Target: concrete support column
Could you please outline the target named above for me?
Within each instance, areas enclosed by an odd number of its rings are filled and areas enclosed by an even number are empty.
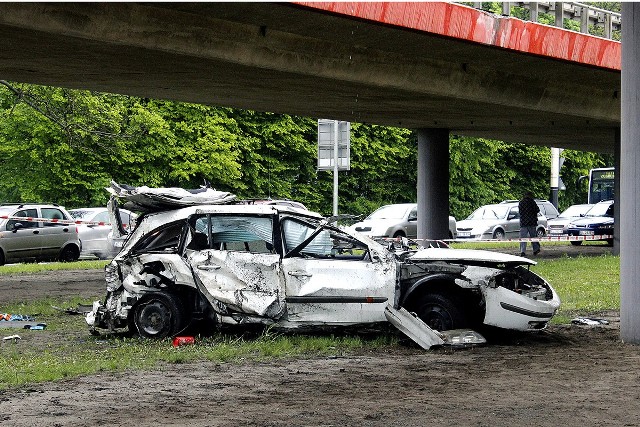
[[[615,130],[614,141],[614,170],[616,171],[614,177],[614,223],[615,225],[613,233],[614,237],[614,241],[612,253],[615,255],[620,255],[620,230],[621,218],[620,214],[621,210],[620,199],[621,190],[620,186],[621,172],[620,158],[621,146],[621,133],[620,128]]]
[[[446,239],[449,235],[448,227],[449,207],[449,131],[445,129],[418,129],[418,161],[417,184],[417,198],[418,214],[417,239]]]
[[[624,342],[640,344],[640,272],[640,241],[637,236],[640,223],[640,125],[638,120],[640,116],[640,72],[640,3],[632,2],[622,2],[622,13],[624,20],[622,39],[621,122],[620,175],[620,218],[620,251],[621,311],[621,337]]]

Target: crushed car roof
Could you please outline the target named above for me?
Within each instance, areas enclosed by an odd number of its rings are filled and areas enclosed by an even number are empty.
[[[136,187],[117,183],[111,180],[111,186],[105,189],[113,195],[119,198],[126,200],[124,207],[132,210],[144,212],[152,212],[206,204],[224,204],[233,201],[236,197],[234,194],[217,190],[203,186],[197,189],[185,189],[172,187],[158,188],[152,188],[145,186]]]

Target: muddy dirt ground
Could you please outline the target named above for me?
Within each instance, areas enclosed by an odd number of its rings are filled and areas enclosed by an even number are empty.
[[[594,313],[611,321],[603,326],[558,325],[539,333],[507,335],[483,347],[453,351],[445,349],[426,351],[407,345],[354,354],[267,362],[209,363],[166,365],[144,372],[107,373],[6,391],[0,397],[0,423],[10,426],[146,426],[169,425],[210,426],[419,426],[434,424],[452,426],[640,426],[640,347],[621,343],[618,313]],[[63,273],[25,277],[0,276],[0,303],[42,297],[43,293],[58,297],[77,295],[89,297],[103,295],[102,272],[72,271]],[[565,256],[561,250],[543,248],[542,257]],[[582,253],[595,255],[611,249],[602,247],[598,249],[582,248]],[[576,249],[568,246],[567,256],[575,256]]]

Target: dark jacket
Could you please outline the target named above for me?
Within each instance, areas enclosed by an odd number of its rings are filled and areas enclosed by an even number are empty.
[[[537,215],[540,210],[534,199],[526,195],[519,203],[520,225],[522,227],[536,226],[538,223],[538,219]]]

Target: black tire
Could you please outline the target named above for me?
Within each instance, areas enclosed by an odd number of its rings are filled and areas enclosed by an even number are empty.
[[[402,231],[397,231],[393,234],[393,238],[395,238],[406,237],[405,233]]]
[[[500,240],[504,240],[505,238],[505,231],[499,228],[493,232],[493,239]]]
[[[544,228],[540,228],[536,230],[536,237],[541,238],[541,237],[545,237],[546,233],[545,229]]]
[[[465,315],[451,299],[448,295],[437,293],[429,293],[422,296],[417,304],[415,311],[419,318],[425,322],[430,328],[440,331],[455,329],[468,328],[468,322]]]
[[[78,248],[74,245],[71,244],[64,247],[60,253],[59,257],[59,261],[64,262],[70,262],[77,261],[80,256],[80,252]]]
[[[162,293],[152,293],[142,298],[135,306],[131,313],[130,326],[134,328],[133,332],[137,331],[140,336],[147,338],[160,339],[176,335],[183,329],[185,313],[180,299],[172,294]]]
[[[582,243],[582,241],[570,241],[571,244],[575,246],[580,246]]]
[[[0,266],[4,265],[6,261],[5,258],[4,254],[1,249],[0,252]]]
[[[607,246],[613,246],[614,243],[613,239],[608,239],[606,240]]]

